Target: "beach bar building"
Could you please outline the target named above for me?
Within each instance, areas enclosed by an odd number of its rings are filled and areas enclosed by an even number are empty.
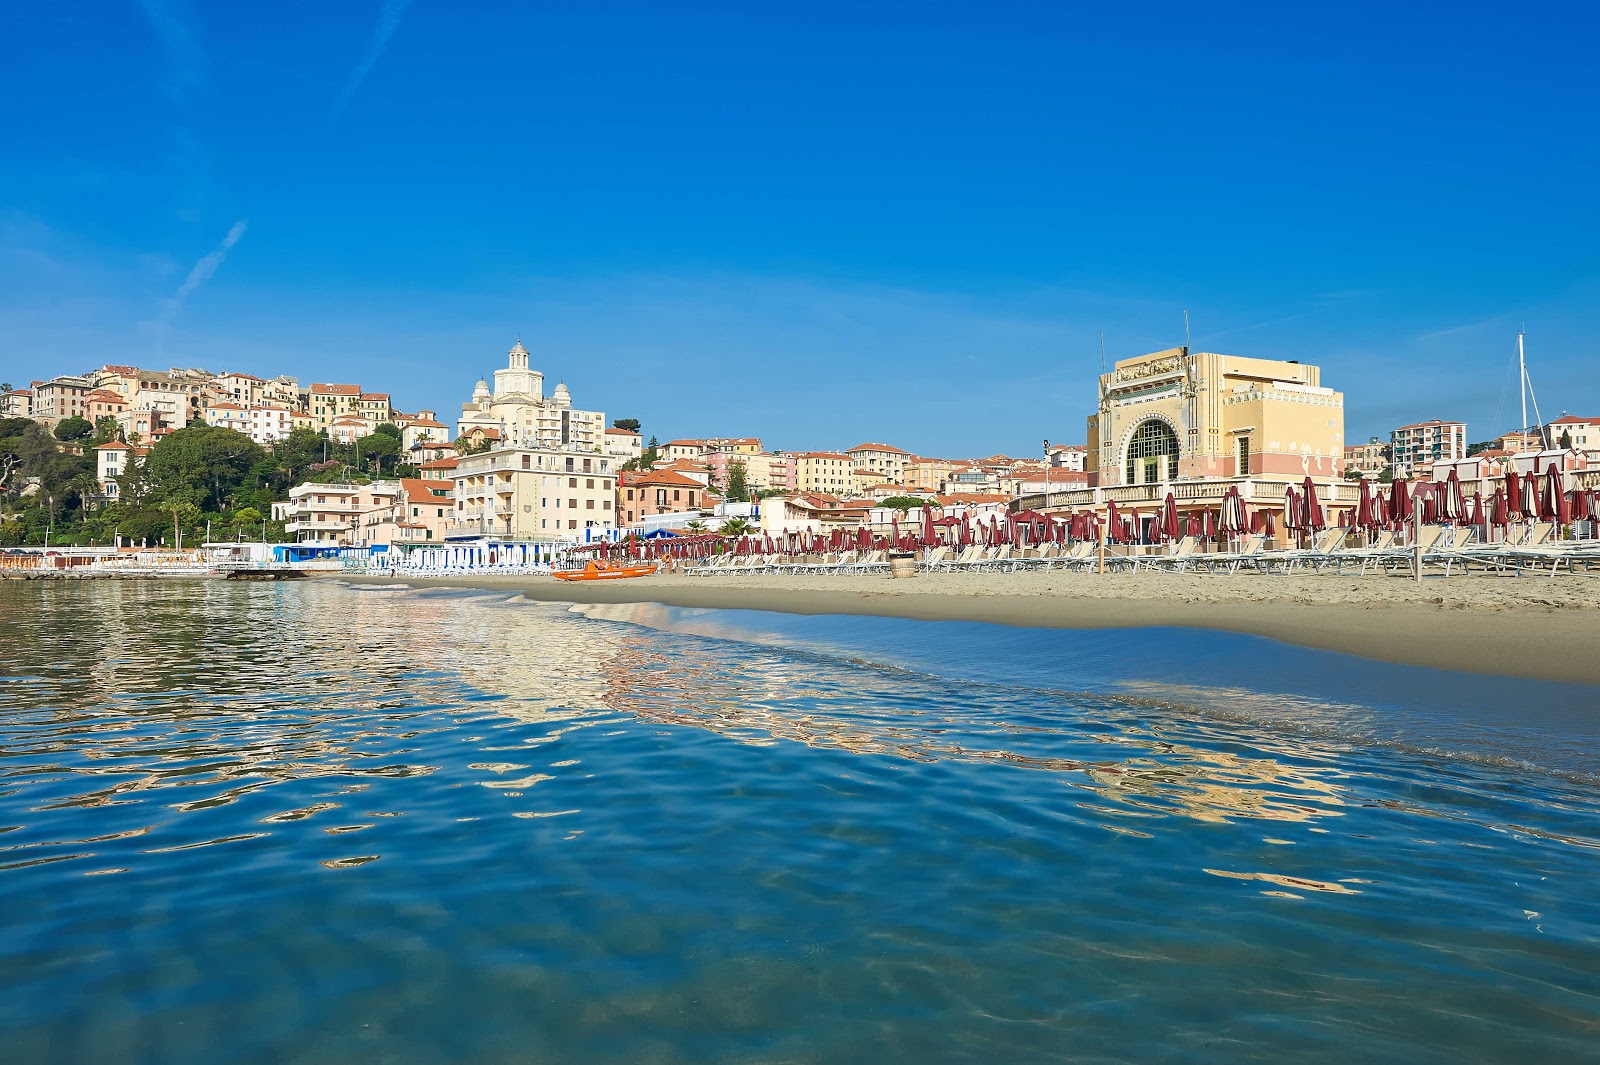
[[[1276,511],[1281,529],[1286,490],[1311,478],[1331,522],[1358,502],[1358,485],[1345,479],[1344,395],[1322,385],[1319,367],[1295,361],[1248,358],[1176,347],[1120,361],[1099,378],[1099,405],[1087,421],[1086,482],[1020,496],[1012,508],[1063,513],[1104,509],[1109,501],[1124,511],[1160,507],[1170,491],[1181,513],[1219,508],[1223,495],[1234,485],[1252,511]]]

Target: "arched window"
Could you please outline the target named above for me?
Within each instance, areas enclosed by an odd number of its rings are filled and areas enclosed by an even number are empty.
[[[1158,419],[1150,419],[1141,424],[1130,438],[1127,451],[1125,484],[1147,484],[1176,479],[1178,468],[1178,441],[1175,433],[1166,423]]]

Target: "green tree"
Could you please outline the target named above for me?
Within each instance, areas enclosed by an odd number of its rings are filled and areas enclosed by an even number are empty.
[[[1563,429],[1559,442],[1560,449],[1569,450],[1572,448],[1572,438],[1569,430]]]
[[[744,501],[748,496],[750,491],[748,482],[746,465],[743,460],[733,459],[727,465],[727,483],[724,495],[726,499],[731,500]]]
[[[7,381],[8,382],[0,382],[0,393],[7,393],[12,391],[13,387],[12,383]]]
[[[94,420],[94,435],[91,442],[96,446],[111,442],[120,437],[120,430],[116,418],[111,415],[103,415]]]
[[[892,496],[881,501],[880,506],[892,508],[898,511],[903,515],[913,509],[919,509],[925,505],[927,501],[919,497],[907,496]]]
[[[640,420],[632,418],[621,418],[612,420],[614,427],[636,433],[640,432],[641,424]]]
[[[138,467],[140,496],[148,495],[152,501],[163,505],[175,499],[185,499],[206,510],[221,511],[232,505],[238,496],[249,487],[249,475],[266,456],[265,450],[242,434],[230,429],[199,424],[195,424],[162,437]]]
[[[1394,467],[1390,465],[1384,468],[1377,476],[1377,482],[1384,484],[1389,484],[1393,482],[1394,478]]]
[[[722,535],[733,537],[747,535],[753,532],[755,528],[746,518],[734,517],[724,521],[718,530]]]
[[[706,531],[707,526],[703,521],[696,519],[686,523],[685,527],[686,531],[693,533],[698,533]]]
[[[62,420],[55,426],[54,433],[56,439],[64,442],[80,440],[90,436],[94,431],[94,426],[86,419],[79,416],[72,416]]]
[[[374,435],[381,434],[391,437],[398,442],[403,441],[403,434],[399,427],[389,422],[385,422],[379,424],[374,431]]]
[[[380,426],[378,431],[355,442],[355,454],[359,456],[362,463],[373,463],[380,474],[386,465],[392,469],[402,448],[396,430],[396,435],[380,432],[386,426]]]

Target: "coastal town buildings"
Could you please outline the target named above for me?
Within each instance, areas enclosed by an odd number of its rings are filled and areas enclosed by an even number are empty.
[[[1054,444],[1046,447],[1049,465],[1056,469],[1063,469],[1079,473],[1084,472],[1087,459],[1087,445],[1076,445]]]
[[[96,474],[101,494],[109,500],[117,500],[121,495],[120,478],[125,475],[148,454],[149,447],[144,445],[135,446],[114,440],[95,448],[97,468]]]
[[[1366,443],[1345,446],[1345,475],[1358,474],[1370,477],[1375,477],[1391,465],[1391,446],[1377,437],[1371,437]]]
[[[1391,454],[1395,477],[1408,477],[1416,470],[1425,468],[1437,462],[1447,462],[1466,457],[1467,445],[1465,422],[1432,420],[1403,426],[1391,431]]]

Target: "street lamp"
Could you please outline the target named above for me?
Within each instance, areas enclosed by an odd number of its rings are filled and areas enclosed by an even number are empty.
[[[1051,468],[1049,451],[1050,443],[1046,437],[1043,441],[1043,454],[1045,466],[1045,479],[1044,510],[1048,511],[1050,504],[1050,478]]]

